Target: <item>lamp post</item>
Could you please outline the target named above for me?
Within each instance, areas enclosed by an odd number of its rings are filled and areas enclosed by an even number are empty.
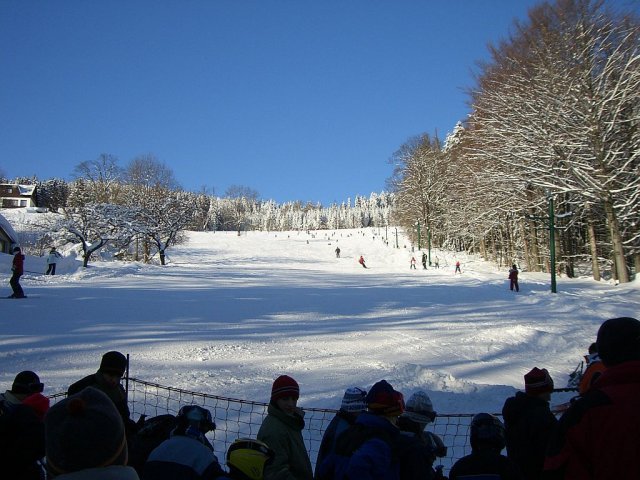
[[[420,252],[421,248],[421,238],[420,221],[416,222],[417,226],[417,231],[418,245],[418,249]]]
[[[428,249],[428,262],[430,267],[432,266],[431,259],[431,235],[430,228],[428,225],[427,229]]]

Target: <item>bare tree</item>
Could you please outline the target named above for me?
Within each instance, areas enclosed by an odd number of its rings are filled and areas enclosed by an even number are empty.
[[[100,154],[97,159],[89,161],[83,161],[75,167],[73,172],[74,178],[85,182],[86,186],[85,192],[87,196],[83,203],[89,201],[97,203],[109,203],[116,204],[121,202],[120,196],[122,184],[122,169],[118,165],[118,158],[109,154]]]
[[[226,190],[225,195],[227,201],[226,204],[227,223],[236,229],[239,236],[242,231],[248,224],[253,205],[258,201],[259,193],[250,187],[238,185],[232,185]]]

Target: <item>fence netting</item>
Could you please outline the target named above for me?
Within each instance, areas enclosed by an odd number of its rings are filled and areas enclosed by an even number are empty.
[[[255,438],[267,413],[268,403],[237,399],[171,387],[130,377],[124,379],[127,385],[128,401],[131,412],[131,417],[134,421],[144,414],[148,418],[168,413],[176,415],[181,407],[187,405],[198,405],[210,410],[217,428],[207,435],[221,464],[225,464],[226,452],[232,442],[241,437]],[[469,428],[473,414],[438,414],[434,422],[426,429],[439,435],[448,449],[445,457],[437,459],[435,465],[442,464],[447,472],[458,459],[472,452],[469,442]],[[302,433],[311,461],[314,466],[324,431],[337,412],[335,409],[303,408],[305,415],[305,426]],[[50,397],[52,404],[64,397],[64,392]]]

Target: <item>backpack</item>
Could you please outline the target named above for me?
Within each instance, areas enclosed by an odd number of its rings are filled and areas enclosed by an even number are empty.
[[[176,426],[176,419],[175,415],[169,414],[163,414],[145,420],[143,425],[132,438],[129,448],[129,460],[128,465],[132,467],[141,475],[145,463],[153,450],[170,437],[171,432]]]

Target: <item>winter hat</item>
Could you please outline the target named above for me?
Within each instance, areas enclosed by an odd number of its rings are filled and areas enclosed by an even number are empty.
[[[434,411],[432,402],[426,392],[422,391],[416,391],[409,399],[406,404],[406,410],[402,415],[418,423],[425,425],[434,421],[437,413]]]
[[[92,387],[87,387],[80,392],[57,403],[50,408],[45,418],[46,462],[49,469],[54,475],[110,465],[125,465],[127,461],[127,446],[123,421],[115,406],[106,394]]]
[[[342,401],[340,409],[344,411],[354,413],[358,413],[366,410],[367,406],[366,401],[366,397],[367,393],[364,389],[357,387],[349,387],[345,392]]]
[[[530,395],[537,395],[545,393],[549,393],[553,391],[554,385],[553,381],[548,372],[547,369],[541,369],[534,367],[531,371],[524,375],[525,385],[525,392]]]
[[[600,327],[597,336],[597,346],[599,355],[605,366],[613,366],[627,361],[640,360],[640,321],[634,318],[628,317],[620,317],[605,321]]]
[[[272,386],[271,397],[271,403],[275,403],[279,399],[290,397],[299,398],[299,391],[300,391],[298,383],[291,377],[286,375],[280,375],[274,382]]]
[[[366,397],[368,411],[377,415],[390,416],[398,416],[402,414],[405,407],[403,395],[397,391],[385,380],[382,380],[373,385]]]
[[[17,374],[12,385],[11,392],[15,394],[29,394],[42,392],[45,386],[41,383],[37,374],[32,371],[23,371]]]
[[[40,420],[43,420],[49,408],[50,404],[49,398],[45,396],[38,392],[30,395],[23,400],[21,404],[31,407],[37,415]]]
[[[127,365],[127,360],[125,356],[121,353],[117,351],[110,351],[103,355],[99,369],[99,371],[104,373],[117,375],[121,377],[124,375]]]
[[[17,246],[15,248],[14,246],[13,253],[21,252],[21,248]]]

